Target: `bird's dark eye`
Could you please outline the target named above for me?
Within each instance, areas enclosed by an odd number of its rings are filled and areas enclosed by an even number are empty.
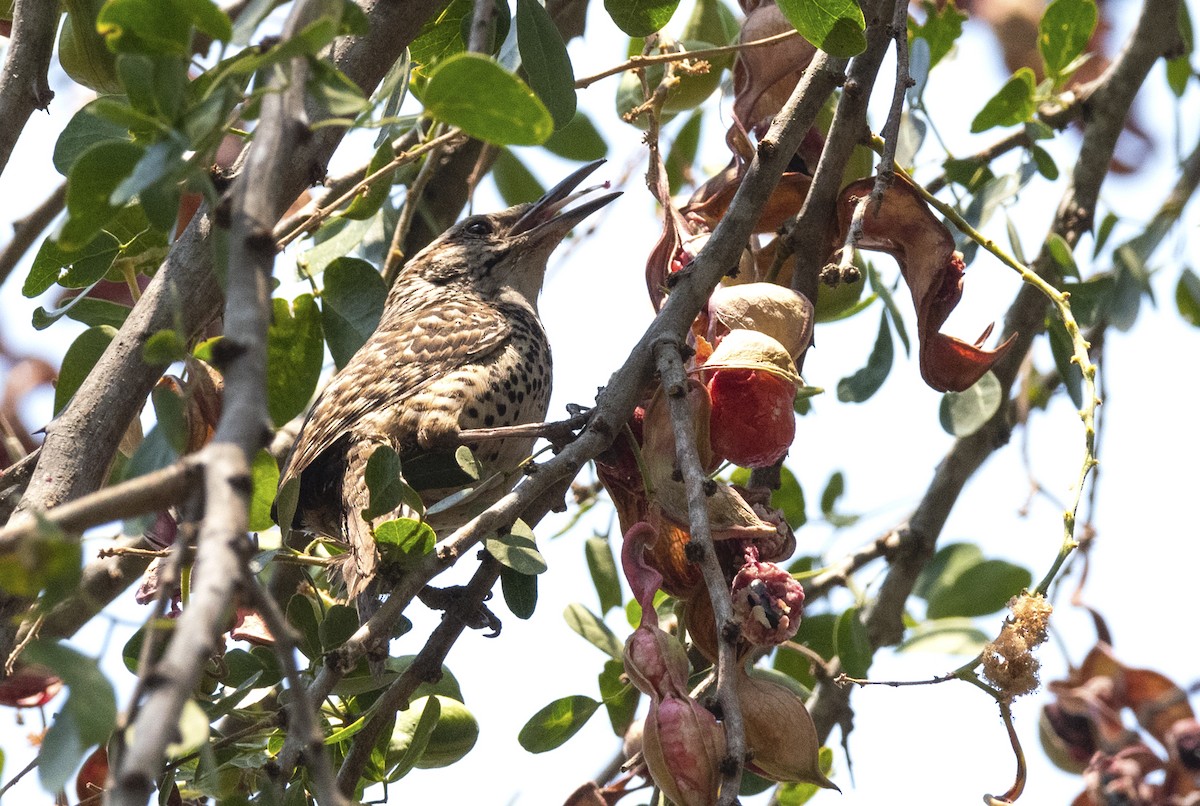
[[[465,231],[470,234],[480,236],[491,234],[493,230],[492,225],[486,220],[481,219],[473,221],[466,225]]]

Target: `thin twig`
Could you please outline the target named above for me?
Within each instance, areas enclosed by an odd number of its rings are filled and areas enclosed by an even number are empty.
[[[688,400],[688,381],[678,341],[664,338],[654,344],[655,359],[670,410],[677,458],[687,491],[690,539],[688,545],[688,556],[699,564],[712,605],[718,648],[716,697],[721,709],[721,721],[725,734],[727,757],[721,765],[722,778],[718,805],[732,806],[737,800],[746,754],[744,727],[737,687],[738,658],[737,647],[740,635],[733,617],[729,583],[722,572],[712,539],[706,489],[711,483],[701,464],[695,438],[692,413]]]
[[[885,146],[875,184],[870,196],[873,215],[877,215],[883,200],[883,195],[893,182],[894,174],[893,169],[904,102],[908,89],[915,84],[909,72],[909,51],[907,30],[908,4],[896,2],[889,32],[895,42],[896,58],[896,75],[892,101],[886,121],[881,133],[884,140]]]
[[[348,801],[337,788],[329,756],[324,744],[324,735],[314,720],[318,710],[309,698],[307,689],[300,676],[295,657],[297,642],[295,632],[275,601],[257,582],[248,572],[241,587],[275,640],[274,648],[287,680],[289,692],[287,734],[298,737],[306,763],[305,767],[313,784],[316,803],[344,806]]]
[[[46,199],[26,215],[13,223],[13,237],[0,252],[0,284],[4,283],[14,268],[50,223],[64,209],[66,185],[64,181]]]
[[[406,257],[402,247],[410,229],[426,187],[436,171],[444,145],[448,145],[452,139],[460,135],[457,129],[440,135],[435,127],[431,141],[422,145],[423,153],[428,152],[418,173],[407,189],[402,210],[394,230],[382,272],[385,287],[390,288],[404,263]]]
[[[623,63],[591,76],[576,80],[575,89],[583,89],[602,79],[628,71],[642,69],[648,66],[688,60],[706,60],[738,52],[742,50],[772,45],[799,35],[795,29],[783,33],[739,44],[687,51],[683,51],[653,55],[635,55]]]

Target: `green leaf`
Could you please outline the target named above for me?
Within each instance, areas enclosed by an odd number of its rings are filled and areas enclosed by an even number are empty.
[[[383,522],[374,528],[375,541],[380,553],[382,561],[386,564],[392,564],[404,569],[415,568],[425,556],[433,552],[436,541],[436,535],[431,527],[423,522],[406,518],[401,518]]]
[[[571,62],[564,43],[553,20],[538,0],[516,0],[517,41],[522,63],[530,86],[545,105],[552,117],[556,128],[566,127],[573,119],[576,111],[575,79]]]
[[[438,120],[460,128],[471,136],[499,145],[537,145],[545,142],[553,131],[553,120],[548,110],[524,82],[491,59],[474,53],[459,53],[441,62],[432,71],[423,96],[426,111]]]
[[[541,184],[522,162],[509,149],[499,149],[493,166],[492,177],[505,204],[512,206],[535,201],[543,195],[545,190]]]
[[[43,604],[53,604],[78,591],[81,568],[82,551],[78,541],[68,537],[60,530],[42,519],[34,537],[20,544],[20,550],[0,553],[0,589],[12,595],[31,600],[43,595]]]
[[[1059,176],[1059,170],[1055,162],[1051,156],[1046,150],[1039,146],[1034,145],[1030,148],[1030,152],[1039,173],[1048,180],[1053,181],[1057,180]]]
[[[691,169],[698,152],[703,110],[696,110],[689,116],[672,141],[665,163],[671,192],[675,193],[680,189],[686,179],[690,179]]]
[[[964,570],[951,585],[942,589],[929,601],[928,618],[936,619],[954,616],[970,617],[991,614],[1004,608],[1009,600],[1031,584],[1032,576],[1028,570],[1002,560],[994,559],[979,562]]]
[[[110,199],[117,186],[131,173],[143,154],[143,148],[130,142],[113,140],[99,143],[86,151],[76,159],[69,172],[66,199],[67,218],[57,238],[59,246],[65,251],[78,250],[90,243],[100,230],[116,216],[121,206],[110,204]]]
[[[130,134],[127,127],[113,122],[97,115],[95,111],[95,100],[77,111],[61,132],[55,145],[52,158],[54,166],[59,173],[66,177],[77,159],[88,149],[103,142],[131,142]]]
[[[839,658],[844,672],[851,677],[862,679],[866,677],[872,661],[873,652],[866,626],[861,617],[860,608],[854,607],[845,611],[838,617],[834,633],[835,643],[835,651]]]
[[[1175,296],[1177,307],[1183,319],[1193,326],[1200,327],[1200,278],[1189,268],[1184,268],[1176,285]]]
[[[187,357],[188,353],[186,342],[176,331],[167,329],[155,332],[148,338],[143,346],[143,360],[149,365],[168,365],[176,361],[180,361]]]
[[[518,741],[525,750],[531,753],[540,753],[555,749],[563,744],[579,731],[600,706],[600,702],[583,695],[574,695],[554,701],[536,713],[519,732]]]
[[[1032,119],[1036,111],[1035,87],[1036,79],[1032,70],[1022,66],[985,105],[972,122],[970,129],[972,133],[979,133],[998,126],[1012,126],[1021,124]]]
[[[911,15],[908,23],[910,37],[923,39],[929,44],[930,58],[929,67],[931,68],[940,62],[950,51],[962,32],[962,24],[968,18],[966,14],[958,10],[954,2],[948,2],[939,10],[938,6],[930,0],[922,0],[921,5],[925,13],[925,22],[919,25]]]
[[[394,510],[406,500],[405,485],[400,458],[390,445],[379,445],[368,459],[364,474],[369,494],[369,506],[361,513],[363,518],[369,521]]]
[[[1076,278],[1080,277],[1079,269],[1074,259],[1071,247],[1062,236],[1057,233],[1051,232],[1047,237],[1046,244],[1048,251],[1065,276],[1070,276]]]
[[[184,402],[178,387],[173,384],[159,384],[152,390],[151,399],[157,422],[157,428],[161,431],[176,454],[181,454],[186,450],[188,435]]]
[[[42,786],[51,792],[62,788],[90,748],[106,742],[116,722],[116,701],[112,685],[100,670],[96,661],[67,646],[43,640],[37,640],[28,646],[22,656],[26,661],[46,666],[62,679],[69,692],[61,710],[43,740],[39,754],[39,775]]]
[[[543,145],[549,152],[566,159],[582,162],[588,162],[605,157],[608,152],[608,145],[589,118],[579,110],[566,126],[557,128],[551,136]]]
[[[1192,68],[1190,56],[1185,55],[1166,60],[1165,65],[1168,85],[1177,98],[1182,97],[1190,80],[1195,73]]]
[[[538,587],[537,576],[524,574],[502,565],[500,572],[501,589],[506,604],[515,617],[525,620],[529,619],[535,611],[538,597]]]
[[[611,609],[620,607],[622,603],[622,594],[619,575],[611,546],[607,537],[598,535],[587,539],[584,546],[586,560],[593,584],[598,594],[601,614],[605,614]]]
[[[267,450],[263,449],[256,452],[251,468],[251,476],[252,492],[249,513],[248,530],[253,531],[262,531],[270,528],[273,524],[271,517],[271,509],[278,485],[280,473],[277,463]]]
[[[306,87],[309,94],[319,107],[334,117],[352,118],[371,109],[371,105],[358,85],[341,71],[321,59],[310,62],[311,70]]]
[[[946,432],[958,438],[964,438],[976,432],[999,410],[1003,397],[1000,383],[992,372],[988,371],[974,384],[962,392],[951,392],[943,395],[939,408],[939,420],[942,427]]]
[[[77,337],[64,355],[55,389],[54,404],[54,415],[60,414],[117,333],[114,328],[101,326],[87,329]]]
[[[404,776],[416,766],[427,748],[431,737],[441,715],[441,703],[435,695],[425,698],[423,710],[416,719],[413,714],[404,714],[404,719],[398,719],[389,744],[389,751],[397,753],[398,757],[394,762],[389,759],[391,769],[388,776],[390,780],[396,780]]]
[[[46,239],[35,257],[29,273],[22,287],[22,294],[30,299],[50,289],[56,282],[67,288],[86,288],[104,277],[109,270],[120,250],[120,243],[108,232],[101,232],[85,246],[77,250],[67,250],[51,239]]]
[[[982,561],[982,552],[975,543],[952,543],[940,548],[919,575],[913,591],[915,595],[929,602],[951,586],[964,571]]]
[[[780,10],[805,39],[832,56],[849,57],[862,52],[866,47],[864,16],[858,4],[852,0],[783,0],[779,4]]]
[[[154,54],[172,54],[187,58],[190,54],[192,27],[218,40],[229,41],[232,36],[232,26],[228,17],[210,0],[108,0],[101,9],[97,21],[97,29],[106,38],[109,48],[118,52],[136,52]]]
[[[368,219],[375,215],[388,197],[395,175],[395,168],[392,168],[373,181],[365,193],[355,197],[347,209],[342,213],[343,217],[353,219]],[[390,140],[385,140],[378,148],[368,164],[366,175],[370,176],[381,170],[392,162],[395,156],[394,149]]]
[[[409,48],[413,61],[419,65],[428,66],[465,50],[466,44],[461,35],[464,19],[469,24],[474,8],[474,0],[452,0],[440,13],[427,20]]]
[[[131,309],[127,306],[105,300],[79,296],[73,298],[63,306],[53,311],[47,311],[43,306],[35,310],[33,317],[33,326],[40,331],[55,321],[63,314],[89,327],[105,325],[120,329]]]
[[[1106,317],[1112,305],[1116,286],[1116,278],[1107,273],[1095,275],[1084,282],[1063,282],[1062,287],[1063,292],[1069,294],[1070,309],[1080,327],[1090,327]]]
[[[821,495],[821,509],[823,514],[827,516],[834,513],[838,499],[845,493],[845,477],[841,470],[833,472],[830,477]]]
[[[267,379],[268,411],[275,424],[282,425],[304,411],[315,390],[320,375],[324,352],[320,312],[312,294],[301,294],[290,305],[287,300],[277,298],[273,300],[273,320],[268,330],[267,353]]]
[[[317,233],[315,246],[299,255],[296,260],[298,270],[307,277],[314,277],[320,273],[335,260],[360,247],[374,224],[374,220],[337,219],[322,227]]]
[[[837,654],[835,648],[835,638],[838,615],[831,613],[821,613],[813,615],[805,615],[794,639],[797,643],[804,645],[824,659],[831,659]],[[817,684],[811,669],[812,664],[807,657],[796,652],[784,650],[776,653],[774,664],[775,669],[786,674],[810,690]]]
[[[624,737],[635,716],[640,694],[625,676],[624,662],[610,659],[606,661],[598,677],[598,686],[615,735],[619,737]]]
[[[616,25],[630,37],[645,37],[658,31],[669,22],[679,4],[679,0],[605,0],[604,7]]]
[[[1072,359],[1074,354],[1072,341],[1061,320],[1055,312],[1047,316],[1047,330],[1052,356],[1068,394],[1076,408],[1083,408],[1083,378],[1081,369]]]
[[[369,263],[358,258],[340,257],[328,264],[323,275],[324,285],[321,297],[322,317],[322,329],[336,367],[341,370],[376,329],[383,311],[387,294],[386,285],[377,270]]]
[[[1083,53],[1097,25],[1098,13],[1094,0],[1055,0],[1047,8],[1039,25],[1038,44],[1048,75],[1058,79],[1066,74],[1070,65]]]
[[[1094,247],[1093,256],[1098,255],[1106,243],[1119,219],[1115,213],[1107,213],[1097,229],[1095,237],[1096,242]]]
[[[623,644],[603,621],[580,603],[570,603],[564,611],[564,617],[569,627],[590,643],[615,660],[621,660],[623,655]]]
[[[900,310],[889,288],[873,265],[869,261],[866,265],[866,272],[871,288],[884,303],[886,311],[890,316],[891,323],[904,346],[906,355],[910,354],[911,346]]]
[[[131,479],[162,468],[176,461],[179,457],[179,453],[172,445],[166,434],[165,429],[157,425],[147,433],[139,446],[124,468],[123,475],[124,479]]]
[[[320,616],[317,606],[308,597],[301,594],[294,594],[289,601],[286,610],[286,620],[298,632],[300,639],[296,647],[311,659],[320,657],[322,644],[320,637]]]
[[[839,380],[837,387],[837,398],[843,402],[863,402],[875,394],[883,384],[891,370],[894,356],[892,338],[885,311],[881,316],[880,327],[876,342],[865,366],[849,377]]]
[[[502,564],[520,573],[534,575],[540,574],[548,569],[544,558],[538,550],[534,539],[517,534],[511,533],[488,538],[484,542],[485,549]]]
[[[318,632],[322,648],[326,651],[330,651],[339,647],[359,629],[359,618],[355,608],[344,605],[334,605],[329,607],[319,625]]]
[[[772,505],[781,510],[787,523],[794,529],[800,529],[807,521],[805,496],[798,479],[787,467],[781,467],[780,473],[781,487],[772,494]]]
[[[941,654],[973,655],[979,653],[990,638],[988,634],[976,627],[971,619],[962,617],[922,621],[909,631],[904,641],[897,646],[897,651],[908,652],[929,652]]]

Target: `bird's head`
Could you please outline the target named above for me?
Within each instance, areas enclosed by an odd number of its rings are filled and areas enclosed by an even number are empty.
[[[622,194],[615,192],[598,196],[570,209],[566,209],[573,201],[607,186],[597,186],[576,190],[577,186],[605,161],[597,160],[577,170],[535,202],[518,205],[496,213],[469,216],[451,227],[440,237],[415,256],[404,271],[435,285],[466,283],[486,299],[513,295],[533,306],[542,285],[549,256],[570,231],[588,216]]]

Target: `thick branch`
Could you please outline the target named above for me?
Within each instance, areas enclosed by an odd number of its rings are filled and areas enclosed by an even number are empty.
[[[283,184],[294,154],[313,137],[304,95],[310,68],[307,57],[297,57],[288,64],[287,76],[277,73],[262,103],[262,115],[253,146],[234,186],[229,245],[228,297],[225,309],[224,394],[221,417],[212,443],[204,449],[204,505],[197,546],[192,594],[160,662],[143,679],[147,697],[137,712],[131,744],[118,755],[109,802],[131,806],[144,804],[151,793],[180,714],[208,659],[218,647],[239,582],[249,577],[248,560],[254,548],[247,535],[250,488],[249,469],[254,453],[270,439],[270,422],[266,402],[267,331],[271,314],[270,284],[276,252],[272,229],[294,197]],[[294,37],[307,25],[337,10],[332,0],[306,0],[294,6],[284,31],[284,39]],[[301,724],[314,721],[308,714]]]
[[[48,83],[48,72],[59,15],[58,5],[44,0],[16,0],[12,7],[13,22],[7,58],[0,76],[0,175],[2,175],[17,141],[34,109],[46,110],[54,95]]]
[[[106,479],[107,469],[129,422],[136,416],[164,367],[147,364],[142,357],[144,341],[160,330],[175,329],[188,338],[194,337],[214,316],[222,297],[212,272],[211,213],[205,208],[196,216],[180,238],[120,330],[65,411],[50,424],[37,466],[21,507],[45,510],[98,488]],[[441,0],[414,0],[403,5],[383,0],[367,0],[364,4],[370,24],[368,35],[336,40],[331,56],[335,64],[369,94],[416,34],[427,17],[442,5]],[[293,200],[302,189],[323,175],[324,167],[345,131],[337,127],[324,127],[296,148],[280,176],[279,195]],[[0,595],[0,623],[7,625],[28,603]],[[11,650],[11,634],[0,636],[0,655]]]
[[[687,549],[695,551],[712,606],[718,649],[716,697],[721,709],[721,719],[726,741],[726,760],[721,764],[722,776],[718,805],[731,806],[737,802],[746,754],[744,724],[737,688],[738,655],[737,648],[740,637],[733,616],[729,584],[725,578],[715,551],[709,519],[707,487],[711,483],[702,467],[696,443],[691,409],[688,399],[688,380],[683,364],[679,342],[662,339],[654,344],[655,358],[664,391],[668,399],[679,467],[683,475],[687,493],[690,537]]]

